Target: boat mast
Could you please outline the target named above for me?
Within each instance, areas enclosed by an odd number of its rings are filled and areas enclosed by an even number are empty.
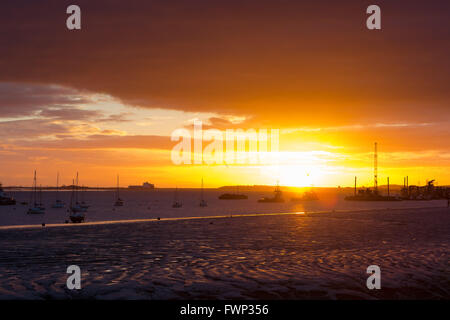
[[[390,180],[388,176],[387,178],[387,186],[388,198],[390,195]]]
[[[78,176],[78,171],[76,177],[75,192],[75,202],[77,205],[78,201],[78,181],[79,177]]]
[[[36,174],[36,169],[34,172],[33,190],[33,198],[34,206],[38,205],[37,204],[37,191]]]
[[[117,175],[117,199],[121,198],[119,196],[119,175]]]
[[[56,192],[56,200],[58,203],[58,199],[59,183],[59,172],[57,172],[57,177]]]
[[[203,179],[202,177],[201,184],[201,198],[202,202],[204,200],[203,197],[204,199],[203,192]]]
[[[73,203],[75,191],[75,182],[73,178],[72,186],[72,190],[70,202],[70,208],[73,208]]]
[[[375,142],[374,149],[374,189],[375,193],[378,193],[378,146],[377,142]]]

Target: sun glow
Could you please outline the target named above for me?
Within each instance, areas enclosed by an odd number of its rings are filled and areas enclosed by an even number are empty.
[[[327,160],[330,156],[330,153],[316,152],[278,152],[274,158],[278,162],[266,165],[261,168],[261,174],[269,178],[276,179],[280,185],[299,187],[308,187],[322,184],[327,171]]]
[[[261,174],[263,174],[269,178],[276,179],[279,184],[284,186],[301,187],[310,187],[315,185],[319,185],[323,180],[323,169],[319,167],[312,166],[292,165],[280,165],[276,166],[263,166],[261,169]]]

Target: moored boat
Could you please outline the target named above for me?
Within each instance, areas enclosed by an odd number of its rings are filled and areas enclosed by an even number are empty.
[[[114,205],[115,206],[122,206],[124,205],[124,201],[120,198],[119,193],[119,175],[117,175],[117,182],[116,199]]]
[[[9,194],[5,193],[2,187],[2,185],[0,182],[0,205],[14,205],[16,204],[16,200],[11,196]]]
[[[45,208],[42,203],[42,191],[40,188],[39,195],[39,201],[38,203],[37,187],[36,170],[34,171],[33,190],[31,196],[32,198],[30,202],[30,206],[27,211],[27,214],[44,214],[45,212]]]
[[[174,194],[174,200],[172,206],[172,208],[181,208],[182,206],[182,202],[178,200],[178,188],[176,188]]]
[[[367,188],[368,189],[358,190],[358,192],[351,196],[346,196],[345,199],[347,201],[401,201],[402,199],[398,197],[394,196],[385,196],[380,194],[376,191],[377,190],[373,191],[372,190]]]
[[[237,188],[236,193],[226,193],[219,196],[218,199],[223,200],[243,200],[248,199],[248,196],[244,194],[240,194],[239,192],[239,188],[237,185],[236,190]]]
[[[199,205],[201,207],[207,207],[207,202],[204,198],[203,180],[203,179],[202,177],[201,186],[201,197]]]
[[[219,196],[218,199],[223,200],[241,200],[248,199],[248,196],[244,194],[234,194],[226,193]]]
[[[291,198],[291,201],[295,202],[310,201],[315,201],[319,200],[318,196],[317,195],[314,191],[310,190],[312,191],[307,191],[300,197],[295,197]]]
[[[274,191],[274,197],[264,197],[259,199],[258,202],[263,203],[280,203],[284,202],[284,199],[282,195],[282,191],[280,189],[278,183],[277,186]]]
[[[77,185],[73,180],[71,198],[69,210],[69,216],[70,220],[74,223],[80,223],[85,221],[85,217],[86,217],[85,213],[87,210],[87,208],[83,208],[77,201]],[[78,172],[77,174],[77,184],[78,182]]]

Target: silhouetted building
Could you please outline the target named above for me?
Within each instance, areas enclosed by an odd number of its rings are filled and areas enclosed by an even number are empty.
[[[155,188],[154,184],[152,184],[148,182],[145,182],[141,185],[132,185],[128,186],[129,189],[133,189],[144,190],[153,189]]]

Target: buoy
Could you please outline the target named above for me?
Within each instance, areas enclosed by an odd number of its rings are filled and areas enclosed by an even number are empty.
[[[157,217],[157,220],[160,220],[160,217]]]
[[[42,223],[42,227],[45,227],[45,223]]]

